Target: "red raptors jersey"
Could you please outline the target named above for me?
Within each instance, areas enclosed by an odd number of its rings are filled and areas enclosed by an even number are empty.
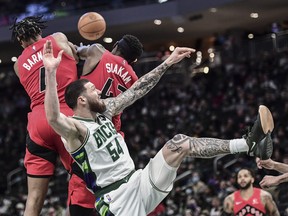
[[[43,65],[42,58],[43,47],[47,40],[51,40],[53,47],[53,51],[55,58],[61,49],[60,49],[52,35],[48,37],[44,38],[25,48],[22,53],[18,58],[18,75],[21,83],[31,99],[31,103],[30,107],[32,110],[35,106],[44,104],[44,100],[45,94],[44,95],[45,87],[45,70]],[[61,103],[65,103],[64,93],[66,88],[68,84],[77,79],[77,70],[76,63],[73,57],[70,56],[64,52],[62,56],[62,60],[57,70],[56,76],[59,101]]]
[[[115,97],[126,90],[132,86],[132,85],[138,78],[132,67],[127,62],[124,58],[114,55],[110,52],[106,50],[103,54],[100,61],[96,67],[92,72],[87,75],[81,77],[89,80],[94,84],[96,88],[102,91],[101,97],[104,98],[111,97]],[[121,124],[120,115],[118,115],[113,117],[112,121],[116,129],[120,134]]]
[[[242,198],[239,190],[234,193],[234,215],[237,216],[264,216],[266,212],[265,206],[263,204],[260,197],[261,189],[255,188],[253,188],[253,195],[247,200],[245,200]]]

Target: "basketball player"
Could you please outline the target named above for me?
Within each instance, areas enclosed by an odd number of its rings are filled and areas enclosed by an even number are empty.
[[[258,158],[257,157],[256,161],[258,168],[261,169],[263,168],[271,170],[275,170],[283,174],[276,176],[268,175],[264,176],[262,180],[260,182],[260,186],[263,188],[267,188],[278,185],[285,182],[288,182],[288,166],[287,164],[278,162],[271,159],[265,160],[261,160]]]
[[[224,211],[231,215],[240,216],[244,215],[251,216],[262,216],[266,215],[271,216],[280,216],[278,209],[270,193],[261,189],[253,187],[254,179],[255,179],[254,174],[251,169],[241,169],[237,174],[237,184],[239,185],[240,189],[226,197],[224,201]]]
[[[90,46],[82,46],[78,47],[77,52],[80,58],[86,61],[83,66],[82,78],[87,79],[94,84],[97,89],[101,90],[101,98],[115,97],[126,90],[132,86],[132,85],[138,78],[131,65],[137,61],[141,55],[143,51],[143,46],[136,36],[129,35],[124,35],[121,40],[120,40],[114,44],[112,52],[110,52],[104,48],[101,44],[94,44]],[[121,130],[121,114],[112,117],[112,121],[117,131],[124,137],[124,134]]]
[[[209,158],[221,154],[228,154],[243,152],[266,158],[271,156],[272,142],[270,134],[274,127],[272,115],[267,107],[260,105],[258,117],[251,130],[247,135],[245,139],[223,140],[211,138],[199,138],[189,137],[183,134],[174,135],[173,139],[169,140],[144,169],[135,170],[134,163],[130,156],[124,139],[115,129],[111,121],[112,116],[121,112],[127,107],[146,94],[156,85],[166,70],[172,65],[191,55],[195,50],[183,47],[177,47],[171,55],[160,65],[139,79],[126,91],[114,98],[100,99],[101,92],[92,83],[85,79],[81,79],[72,83],[66,88],[65,101],[74,111],[74,117],[68,117],[60,112],[57,90],[56,70],[61,60],[62,50],[55,59],[52,44],[48,40],[43,49],[43,61],[46,71],[47,84],[45,98],[45,110],[49,124],[61,135],[66,148],[81,168],[84,174],[87,187],[97,196],[96,208],[102,216],[109,215],[125,216],[130,215],[145,216],[155,208],[167,195],[172,189],[177,170],[184,158],[188,156],[204,158]]]
[[[76,62],[74,58],[75,50],[73,45],[69,42],[64,34],[59,32],[44,38],[41,37],[42,31],[45,27],[45,22],[41,20],[41,17],[28,17],[10,27],[12,30],[12,39],[17,40],[24,49],[14,66],[15,72],[31,100],[31,111],[28,116],[26,152],[24,162],[27,171],[28,193],[24,215],[27,216],[37,216],[40,214],[47,192],[50,177],[54,174],[56,159],[58,154],[66,170],[71,173],[73,160],[69,154],[64,148],[59,135],[49,126],[44,112],[45,78],[45,72],[42,60],[42,52],[44,43],[49,39],[53,45],[55,54],[64,49],[63,57],[57,71],[57,88],[61,111],[67,115],[73,115],[72,110],[66,105],[64,97],[64,91],[68,84],[77,79],[77,75]],[[89,213],[94,211],[95,198],[86,188],[84,181],[76,175],[72,175],[69,184],[69,190],[68,199],[70,206],[70,212],[72,216],[81,214],[77,214],[78,210],[84,213],[81,215],[89,215]]]

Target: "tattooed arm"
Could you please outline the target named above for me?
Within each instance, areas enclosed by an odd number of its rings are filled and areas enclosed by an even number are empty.
[[[265,206],[266,212],[267,210],[267,215],[272,216],[280,216],[280,214],[276,205],[276,204],[273,199],[270,193],[266,191],[262,190],[261,191],[261,199],[263,203]]]
[[[225,213],[233,215],[234,197],[233,199],[234,194],[235,193],[231,194],[225,198],[223,205],[223,210]]]
[[[114,98],[109,98],[104,100],[107,107],[106,115],[110,117],[116,115],[120,113],[127,107],[146,94],[156,85],[162,76],[165,72],[170,66],[179,62],[186,57],[190,57],[191,53],[196,51],[194,49],[183,47],[177,47],[173,52],[164,62],[154,69],[148,73],[143,76],[138,80],[127,90],[121,94]]]

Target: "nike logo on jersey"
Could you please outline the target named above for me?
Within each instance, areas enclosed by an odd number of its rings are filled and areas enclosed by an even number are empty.
[[[235,202],[235,205],[239,205],[243,202],[239,201],[241,202]]]

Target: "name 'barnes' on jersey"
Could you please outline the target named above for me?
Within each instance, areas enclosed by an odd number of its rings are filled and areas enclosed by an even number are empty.
[[[41,61],[42,61],[43,56],[42,51],[38,51],[36,54],[32,54],[30,58],[27,58],[26,62],[23,63],[22,66],[29,71],[30,71],[35,64]]]

